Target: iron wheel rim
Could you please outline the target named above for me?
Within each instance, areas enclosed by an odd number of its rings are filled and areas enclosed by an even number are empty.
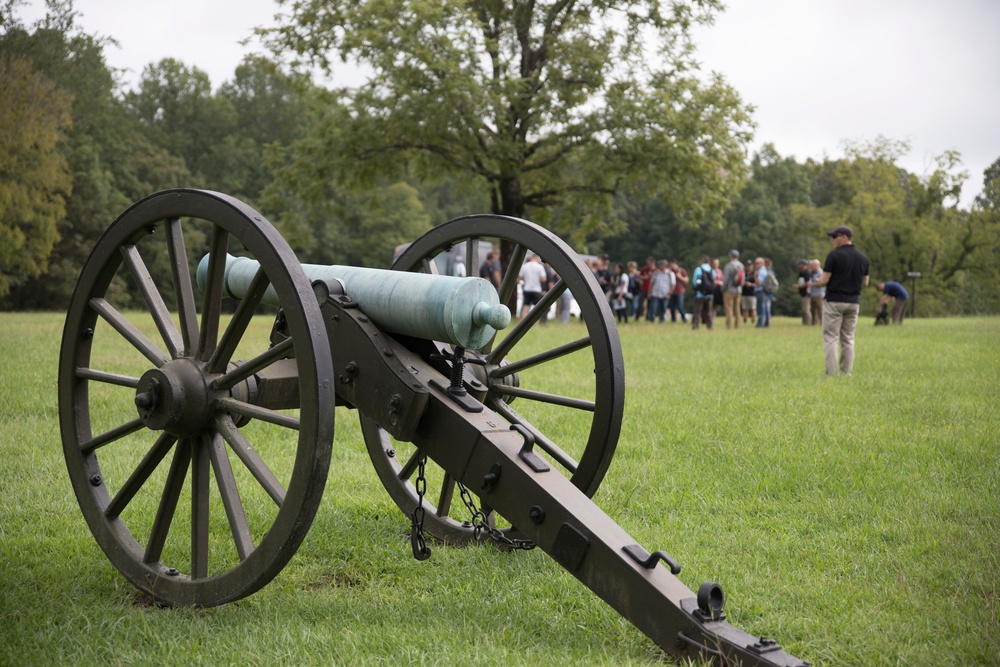
[[[479,254],[474,248],[482,238],[514,242],[513,260],[506,269],[500,297],[503,304],[517,286],[510,276],[517,273],[528,251],[536,253],[552,266],[579,304],[589,343],[574,350],[590,349],[594,362],[593,397],[593,417],[587,442],[574,470],[557,465],[558,469],[590,497],[596,492],[611,462],[620,432],[624,403],[624,366],[617,329],[603,292],[592,273],[573,250],[555,234],[529,221],[498,215],[473,215],[455,219],[434,228],[408,246],[393,263],[393,270],[424,271],[431,269],[428,259],[460,243],[467,243],[466,262],[469,271],[478,270]],[[413,475],[413,464],[420,451],[415,448],[403,460],[390,436],[370,419],[360,416],[366,446],[381,481],[393,500],[407,516],[412,512],[418,501],[415,487],[410,480]],[[467,521],[454,518],[449,513],[460,495],[449,476],[443,478],[436,495],[429,490],[424,500],[426,510],[424,530],[444,542],[463,543],[474,540],[474,527]],[[485,357],[500,352],[486,367],[490,389],[483,403],[509,422],[524,421],[515,407],[502,400],[501,391],[510,391],[493,381],[506,365],[508,354],[523,337],[511,349],[493,348],[493,340],[479,352]],[[537,317],[522,334],[540,324]],[[503,529],[505,534],[516,537],[516,529]],[[446,503],[443,514],[439,509],[443,498]],[[525,319],[540,314],[533,309]],[[517,335],[517,325],[507,335]],[[531,428],[536,437],[545,435]],[[487,507],[488,519],[494,519]]]
[[[67,467],[77,499],[93,535],[111,562],[132,583],[162,604],[211,606],[235,600],[255,592],[273,578],[296,552],[316,513],[324,487],[332,449],[334,400],[330,351],[316,298],[290,247],[264,217],[240,201],[219,193],[187,189],[158,192],[129,207],[102,235],[83,268],[66,318],[59,364],[60,423]],[[215,472],[216,490],[225,487],[232,503],[231,485],[220,481],[219,471],[227,466],[216,457],[220,437],[228,460],[231,413],[213,403],[211,422],[199,435],[173,436],[162,430],[146,455],[159,460],[150,467],[146,457],[112,497],[100,460],[112,461],[115,446],[125,435],[93,447],[93,443],[108,433],[93,434],[90,399],[90,383],[109,383],[90,367],[94,340],[104,335],[135,345],[98,310],[121,266],[135,260],[135,246],[162,226],[178,293],[186,292],[182,278],[190,279],[181,220],[194,217],[212,224],[211,247],[224,249],[232,236],[257,258],[282,302],[298,368],[299,412],[294,465],[272,524],[251,543],[251,551],[233,567],[211,574],[196,572],[210,556],[208,541],[193,531],[190,537],[191,563],[165,562],[147,557],[152,540],[167,540],[177,501],[159,532],[155,523],[145,547],[121,515],[133,499],[118,500],[135,475],[152,475],[173,451],[168,485],[181,487],[179,492],[163,490],[158,508],[167,496],[182,495],[186,486],[207,515],[209,501],[202,498],[212,482],[204,480]],[[209,351],[202,342],[214,338],[209,347],[217,350],[222,296],[205,300],[201,317],[190,298],[194,287],[178,305],[177,332],[161,335],[169,356],[167,363],[183,358],[198,359],[208,381],[223,372],[207,373]],[[158,327],[170,314],[152,314],[157,309],[147,298],[147,306]],[[133,432],[152,437],[153,431],[142,424]],[[136,498],[147,482],[142,481],[128,491]],[[200,513],[196,519],[193,499],[191,525],[206,522]],[[215,323],[214,334],[204,315],[209,311]],[[112,308],[108,317],[129,320]],[[184,475],[173,472],[174,461],[179,469],[186,464]],[[236,526],[225,510],[236,542]],[[139,273],[146,271],[139,253]]]

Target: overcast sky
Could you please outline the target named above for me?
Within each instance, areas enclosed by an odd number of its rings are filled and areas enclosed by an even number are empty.
[[[843,140],[871,140],[880,135],[909,142],[912,150],[900,165],[921,176],[933,168],[933,157],[951,149],[959,150],[969,176],[961,200],[966,207],[981,190],[983,170],[1000,156],[1000,0],[729,0],[727,9],[712,27],[696,30],[699,57],[705,69],[719,71],[756,110],[757,131],[752,150],[770,141],[781,155],[799,159],[841,156]],[[124,70],[127,85],[137,81],[145,65],[170,56],[206,71],[216,87],[232,76],[243,55],[253,48],[240,45],[256,25],[270,24],[278,8],[273,0],[173,0],[169,3],[113,0],[76,0],[80,25],[88,32],[113,37],[122,48],[108,48],[108,63]],[[43,14],[44,2],[33,0],[18,14],[28,23]],[[356,85],[358,75],[347,72],[335,85]]]

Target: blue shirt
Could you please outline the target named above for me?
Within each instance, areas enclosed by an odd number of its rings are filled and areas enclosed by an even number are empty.
[[[704,274],[708,274],[714,282],[714,272],[710,265],[706,263],[699,266],[695,269],[693,277],[693,284],[698,286],[700,278]],[[710,292],[706,294],[696,289],[696,298],[708,299],[712,297],[712,293]]]
[[[901,301],[908,300],[909,297],[908,293],[900,283],[893,281],[887,281],[884,285],[884,294]]]
[[[766,266],[761,266],[761,268],[757,270],[756,277],[756,282],[754,288],[755,294],[763,292],[763,286],[767,276],[768,270]]]

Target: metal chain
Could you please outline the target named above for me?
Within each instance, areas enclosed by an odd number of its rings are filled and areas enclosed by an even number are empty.
[[[489,525],[487,517],[476,504],[471,494],[463,484],[458,483],[461,499],[471,513],[475,539],[479,541],[484,531],[490,539],[511,549],[518,550],[530,550],[536,547],[535,543],[527,539],[512,539],[508,537],[501,531]]]
[[[419,561],[427,560],[431,554],[431,549],[427,546],[423,528],[423,524],[425,515],[424,498],[426,491],[426,484],[425,469],[427,457],[423,452],[418,460],[418,472],[415,485],[419,501],[411,514],[411,546],[414,558]]]

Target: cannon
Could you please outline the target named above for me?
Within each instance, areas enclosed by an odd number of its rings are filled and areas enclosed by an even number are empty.
[[[157,193],[132,205],[103,233],[83,267],[66,319],[59,360],[59,414],[65,459],[79,506],[100,548],[126,579],[162,605],[215,606],[249,596],[273,579],[293,557],[317,512],[330,464],[336,406],[357,410],[365,446],[384,488],[410,522],[410,547],[418,560],[430,556],[427,535],[447,545],[488,541],[505,549],[540,548],[671,655],[721,664],[805,666],[771,639],[751,635],[726,622],[722,587],[709,581],[693,592],[676,577],[681,567],[667,552],[643,548],[590,500],[606,474],[617,444],[624,407],[624,373],[619,340],[607,302],[591,272],[562,239],[529,221],[494,215],[465,216],[437,226],[409,246],[388,270],[303,266],[272,225],[248,205],[220,193],[180,188]],[[499,291],[480,279],[437,276],[436,255],[464,243],[468,266],[477,267],[480,247],[488,239],[513,245]],[[508,328],[518,272],[528,253],[538,253],[560,278],[526,316]],[[566,289],[579,303],[585,335],[549,347],[536,345],[542,316]],[[185,248],[193,236],[210,249],[204,258],[192,257]]]

